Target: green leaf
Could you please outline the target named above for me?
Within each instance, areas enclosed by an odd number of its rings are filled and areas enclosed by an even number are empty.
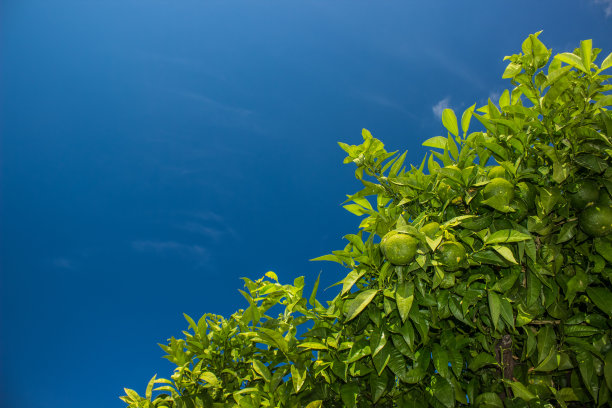
[[[269,271],[265,273],[265,276],[276,282],[278,282],[278,278],[275,272],[271,271]]]
[[[372,360],[377,373],[381,375],[383,371],[386,367],[390,360],[391,356],[390,351],[393,348],[388,342],[379,353],[372,357]]]
[[[388,366],[391,370],[397,377],[403,381],[405,379],[407,371],[407,366],[406,361],[404,357],[401,352],[394,347],[390,347],[389,352],[389,357]]]
[[[452,134],[457,137],[459,133],[458,131],[458,127],[456,115],[452,109],[447,108],[443,110],[442,117],[442,122],[445,128]]]
[[[260,326],[258,335],[264,340],[266,344],[276,347],[284,353],[286,354],[288,351],[288,345],[287,341],[283,338],[282,334],[275,330],[269,329]]]
[[[590,72],[590,68],[592,60],[592,41],[593,40],[590,39],[586,40],[582,40],[580,46],[580,50],[582,61],[584,67],[586,72]]]
[[[596,173],[601,173],[605,171],[608,167],[607,162],[603,159],[597,156],[589,154],[582,154],[574,157],[574,161],[581,166],[590,170]]]
[[[342,292],[341,290],[341,295],[343,295],[349,291],[353,286],[365,273],[366,272],[362,271],[352,270],[342,281],[343,285]]]
[[[449,375],[449,357],[447,351],[438,344],[434,344],[432,351],[432,357],[434,366],[440,375],[446,379]]]
[[[394,177],[397,175],[401,168],[404,162],[407,152],[406,150],[394,163],[391,168],[389,172],[389,177]]]
[[[504,243],[519,242],[532,239],[531,235],[519,232],[519,231],[508,229],[504,229],[495,232],[485,239],[485,244],[487,245],[500,243]]]
[[[516,264],[518,264],[511,249],[507,247],[498,245],[493,245],[493,249],[497,252],[505,259],[511,263]]]
[[[606,383],[609,389],[612,390],[612,350],[606,354],[604,364],[604,375]]]
[[[589,72],[585,70],[582,59],[578,56],[572,53],[560,53],[562,54],[557,54],[554,58],[566,63],[577,69],[578,69],[584,72]]]
[[[306,341],[304,342],[300,342],[297,347],[305,348],[313,350],[328,350],[328,347],[324,344],[317,342]]]
[[[156,384],[156,375],[154,375],[150,380],[147,386],[145,394],[145,398],[151,402],[153,389],[155,382]]]
[[[313,290],[309,298],[309,303],[312,307],[316,307],[316,296],[319,284],[320,278],[321,273],[319,273],[314,285]]]
[[[526,284],[527,288],[526,295],[526,303],[528,307],[535,305],[539,298],[541,293],[542,286],[541,282],[531,268],[526,273]]]
[[[450,348],[448,351],[449,361],[451,365],[451,369],[457,378],[460,378],[462,373],[464,369],[464,360],[462,355],[460,351],[456,349]]]
[[[254,371],[262,377],[266,382],[270,382],[271,378],[271,374],[269,370],[265,365],[264,363],[258,360],[254,360],[253,363],[253,367]]]
[[[370,343],[371,353],[373,357],[380,352],[384,347],[387,343],[388,339],[388,336],[384,328],[375,328],[370,337]]]
[[[475,356],[471,361],[468,366],[469,369],[474,372],[487,365],[496,365],[498,364],[495,358],[489,353],[482,352]]]
[[[449,408],[453,408],[455,405],[455,396],[453,388],[451,383],[445,378],[438,376],[433,376],[431,380],[431,393],[444,407]]]
[[[549,354],[546,356],[544,358],[536,368],[535,366],[535,371],[546,372],[553,371],[557,369],[560,361],[560,354],[554,350],[551,350]]]
[[[364,341],[358,341],[354,343],[349,352],[348,360],[346,360],[346,364],[349,364],[358,360],[366,356],[371,354],[371,349],[367,341],[363,340]]]
[[[331,261],[336,262],[341,264],[343,263],[341,259],[336,256],[331,254],[325,254],[327,255],[320,256],[316,258],[310,259],[310,261]]]
[[[596,102],[593,106],[594,109],[600,109],[598,108],[606,107],[612,105],[612,95],[608,95],[604,96]]]
[[[500,398],[496,393],[491,392],[487,392],[479,395],[476,399],[476,406],[479,408],[504,408],[504,404]]]
[[[601,65],[600,67],[600,71],[602,71],[612,66],[612,53],[610,53],[604,60]]]
[[[502,75],[502,79],[514,78],[517,75],[522,71],[522,66],[519,64],[512,62],[510,62],[504,71]]]
[[[414,350],[415,340],[415,335],[414,328],[411,322],[410,321],[406,321],[399,329],[399,333],[400,333],[404,340],[408,345],[411,350]]]
[[[600,309],[605,312],[608,316],[612,317],[612,294],[610,290],[606,288],[602,287],[589,287],[585,290],[587,294],[593,303]]]
[[[557,236],[557,244],[563,243],[568,241],[574,237],[576,233],[578,224],[577,221],[571,221],[573,222],[568,222],[563,225],[558,235]]]
[[[511,305],[509,301],[505,298],[501,298],[500,300],[501,312],[501,316],[504,321],[510,326],[514,328],[514,321],[513,310]]]
[[[139,401],[141,398],[135,390],[124,388],[124,391],[129,398],[130,399],[135,402]]]
[[[447,143],[449,153],[450,153],[455,160],[457,160],[459,153],[457,146],[450,134],[449,133],[448,140],[448,145]]]
[[[491,315],[495,330],[497,330],[501,311],[501,303],[500,296],[496,293],[492,291],[488,291],[488,297],[489,307]]]
[[[384,395],[388,382],[388,376],[387,371],[383,371],[382,375],[379,376],[374,370],[370,375],[369,379],[372,398],[372,403],[376,404],[380,398]]]
[[[520,272],[515,270],[506,275],[500,279],[493,285],[492,290],[502,293],[504,293],[512,288],[519,276]]]
[[[359,394],[360,390],[359,385],[355,383],[349,383],[343,384],[340,388],[340,392],[341,398],[343,403],[346,408],[355,408],[357,403],[357,398]]]
[[[599,391],[599,384],[598,377],[596,372],[592,355],[587,351],[583,351],[577,355],[577,361],[581,376],[587,389],[593,398],[596,401]]]
[[[296,393],[298,393],[301,389],[304,384],[306,377],[306,370],[304,369],[298,369],[295,365],[291,365],[291,375],[294,391]]]
[[[323,401],[321,400],[317,400],[309,403],[305,408],[322,408],[323,406]]]
[[[343,208],[355,215],[360,216],[364,215],[369,213],[366,209],[359,205],[355,204],[347,204],[349,205],[344,205]]]
[[[403,322],[405,322],[408,316],[413,303],[414,298],[413,294],[414,290],[414,286],[412,282],[408,282],[404,281],[397,286],[396,293],[396,300],[398,311]]]
[[[554,349],[556,346],[556,336],[554,330],[551,326],[544,326],[538,333],[537,338],[538,362],[540,363],[553,352],[555,351]]]
[[[212,387],[217,388],[221,386],[220,382],[214,373],[208,371],[202,372],[199,377],[199,379],[204,381],[212,386]]]
[[[377,294],[379,290],[373,289],[368,289],[358,294],[355,298],[350,301],[346,318],[345,323],[353,319],[362,312],[365,307],[370,303]]]
[[[446,149],[448,140],[447,138],[440,136],[435,136],[431,138],[422,143],[423,146],[428,147],[443,149]],[[431,174],[431,169],[430,172]]]
[[[461,122],[462,130],[465,136],[466,133],[467,134],[472,115],[473,112],[477,104],[473,104],[473,105],[464,111],[462,115]]]
[[[193,333],[198,333],[198,327],[194,320],[188,315],[184,313],[183,314],[184,318],[188,321],[189,325],[189,327],[195,332]]]
[[[515,396],[522,399],[527,402],[532,400],[533,399],[537,398],[525,385],[519,382],[514,381],[512,382],[508,382]]]

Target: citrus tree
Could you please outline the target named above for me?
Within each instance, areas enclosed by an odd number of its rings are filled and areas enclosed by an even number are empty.
[[[521,53],[509,56],[503,77],[509,79],[513,88],[477,110],[475,104],[458,117],[448,108],[441,117],[448,136],[436,136],[422,143],[432,149],[417,167],[403,165],[407,153],[387,152],[381,142],[364,129],[362,145],[340,144],[364,188],[347,199],[345,209],[362,218],[357,233],[346,235],[347,247],[314,260],[333,261],[349,268],[335,298],[323,305],[316,298],[318,278],[310,295],[304,294],[304,278],[297,278],[292,285],[282,285],[271,271],[257,281],[245,279],[247,307],[228,318],[207,314],[197,322],[188,316],[189,330],[161,346],[176,368],[170,379],[152,378],[143,396],[128,388],[122,399],[131,407],[351,407],[565,407],[608,406],[612,398],[612,289],[612,121],[609,77],[601,73],[612,65],[612,53],[597,63],[599,51],[586,39],[574,52],[552,55],[535,33],[523,41]],[[480,124],[480,131],[468,131],[473,118]]]

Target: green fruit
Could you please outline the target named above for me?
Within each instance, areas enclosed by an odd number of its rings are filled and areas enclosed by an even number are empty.
[[[495,196],[501,196],[508,204],[514,197],[514,186],[507,180],[503,178],[498,177],[491,180],[484,188],[483,193],[485,200],[489,199]]]
[[[612,232],[612,205],[605,206],[598,204],[587,207],[584,211],[582,211],[579,217],[579,223],[582,230],[592,237],[602,237]]]
[[[439,223],[435,222],[431,222],[421,227],[420,231],[428,237],[432,239],[434,238],[436,234],[439,229]]]
[[[535,203],[536,191],[534,186],[525,182],[519,182],[517,185],[518,192],[518,196],[524,201],[528,209],[532,209],[535,207]]]
[[[437,260],[444,266],[447,271],[453,271],[459,269],[466,257],[466,252],[464,246],[458,242],[450,241],[451,242],[446,242],[439,246],[436,251],[437,255]]]
[[[418,241],[415,237],[395,231],[391,231],[382,238],[381,245],[382,252],[389,262],[395,265],[405,265],[411,262],[415,258],[418,242]]]
[[[495,166],[490,169],[487,175],[488,175],[489,179],[500,178],[506,178],[507,174],[506,170],[501,166]]]
[[[576,209],[583,209],[589,205],[594,203],[598,201],[600,194],[600,190],[599,186],[595,181],[589,180],[585,180],[578,183],[578,187],[577,192],[569,194],[569,200],[572,207]]]

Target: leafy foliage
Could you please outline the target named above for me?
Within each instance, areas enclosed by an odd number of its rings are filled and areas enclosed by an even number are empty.
[[[273,272],[255,282],[245,278],[247,307],[228,318],[206,314],[197,323],[189,317],[185,339],[171,339],[162,348],[177,367],[170,380],[152,378],[143,397],[128,389],[122,399],[131,407],[420,407],[451,408],[457,406],[500,407],[605,406],[610,404],[612,387],[612,292],[612,198],[612,114],[605,108],[612,104],[610,77],[601,73],[612,65],[612,53],[596,66],[599,51],[587,39],[574,52],[552,55],[535,33],[522,42],[522,52],[505,58],[510,61],[502,76],[510,80],[514,89],[504,91],[498,101],[466,110],[459,121],[453,111],[447,108],[441,117],[448,136],[436,136],[423,143],[432,149],[418,168],[404,165],[406,153],[386,152],[383,143],[364,129],[362,145],[340,144],[364,188],[347,199],[345,209],[362,218],[357,233],[346,235],[347,247],[315,259],[341,263],[349,269],[337,296],[325,306],[316,300],[318,278],[312,293],[306,298],[303,278],[282,286]],[[397,266],[389,261],[379,239],[392,232],[394,245],[412,245]],[[468,132],[472,117],[482,124],[484,131]],[[411,238],[397,240],[397,233]]]

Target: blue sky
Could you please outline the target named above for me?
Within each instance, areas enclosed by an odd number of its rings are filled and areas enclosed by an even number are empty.
[[[359,143],[363,126],[385,142],[389,150],[409,150],[409,162],[419,163],[424,153],[420,142],[443,131],[438,116],[446,106],[459,110],[499,95],[510,84],[502,80],[503,56],[519,52],[524,37],[542,29],[541,40],[555,52],[570,51],[588,38],[606,53],[612,51],[612,1],[364,1],[55,0],[5,0],[0,9],[0,406],[27,408],[120,407],[123,386],[142,391],[153,374],[169,377],[171,367],[156,344],[185,330],[183,311],[195,317],[208,312],[228,315],[244,305],[239,277],[258,278],[271,269],[286,283],[303,274],[310,287],[321,270],[322,288],[342,278],[344,271],[333,265],[307,260],[345,246],[341,236],[355,232],[359,221],[339,204],[359,187],[336,142]]]

